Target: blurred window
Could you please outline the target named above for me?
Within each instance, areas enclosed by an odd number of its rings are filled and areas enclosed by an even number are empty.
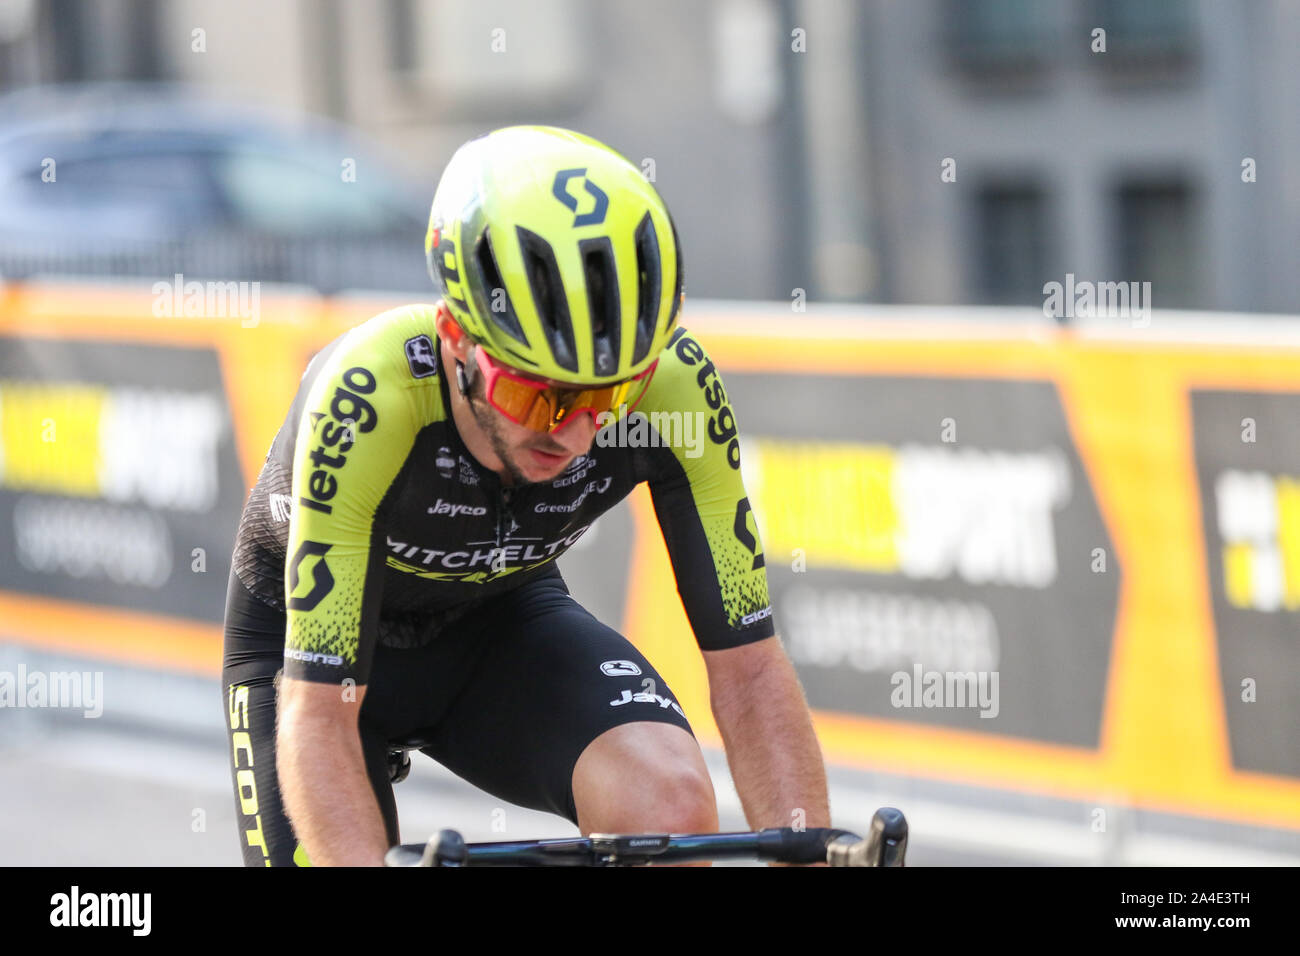
[[[1126,281],[1151,282],[1152,304],[1166,308],[1183,308],[1201,305],[1201,288],[1198,281],[1203,266],[1197,258],[1192,190],[1184,183],[1128,183],[1120,186],[1117,193],[1118,224],[1119,279]]]
[[[1193,5],[1185,0],[1092,0],[1096,26],[1105,28],[1107,36],[1107,51],[1110,56],[1138,62],[1134,65],[1165,66],[1184,61],[1192,54],[1195,41],[1193,25]]]
[[[950,50],[958,63],[966,69],[981,71],[1020,71],[1036,69],[1046,63],[1052,27],[1049,15],[1051,5],[1037,0],[947,0],[946,9]]]
[[[41,79],[63,82],[116,79],[155,80],[162,76],[160,14],[158,0],[124,0],[94,3],[83,0],[43,0],[37,6],[37,48],[48,53],[48,59],[42,55]],[[16,0],[0,0],[0,6],[13,4]],[[18,6],[28,6],[23,0],[18,0]]]
[[[609,45],[596,31],[613,15],[589,0],[555,0],[521,3],[516,0],[480,0],[454,4],[437,0],[399,0],[389,11],[394,29],[408,29],[411,35],[392,47],[391,54],[397,69],[411,69],[413,79],[437,97],[441,115],[471,116],[480,123],[483,111],[517,114],[522,107],[568,107],[590,98],[601,87],[589,80],[591,59]]]
[[[332,166],[315,156],[284,155],[263,151],[241,150],[217,155],[215,165],[217,181],[224,192],[237,225],[280,235],[327,238],[330,233],[342,236],[389,234],[414,229],[422,235],[423,228],[388,187],[365,180],[368,173],[374,174],[364,163],[358,166],[356,181],[344,181],[341,166]]]
[[[418,63],[418,53],[416,48],[417,28],[414,5],[415,0],[389,0],[389,15],[387,19],[389,30],[389,47],[392,67],[396,71],[405,73],[415,69]]]
[[[1048,235],[1045,192],[1038,187],[1021,185],[1010,186],[990,185],[980,190],[977,200],[976,225],[977,284],[983,301],[993,304],[1041,304],[1043,297],[1042,287],[1050,278],[1046,273]]]
[[[134,154],[113,154],[70,159],[57,165],[57,182],[82,189],[111,190],[119,194],[126,192],[165,193],[182,193],[203,188],[203,167],[192,154],[151,152]],[[39,170],[32,173],[39,178]]]
[[[213,198],[202,163],[191,153],[155,151],[132,153],[113,153],[60,160],[55,167],[56,181],[48,184],[41,182],[42,169],[34,167],[26,178],[41,202],[56,205],[74,204],[85,210],[88,216],[96,209],[118,208],[124,215],[129,210],[139,213],[147,211],[158,224],[185,225],[208,219],[216,213]]]
[[[718,0],[712,5],[714,44],[712,56],[717,100],[724,112],[736,123],[755,124],[769,121],[775,117],[782,95],[781,84],[780,51],[782,47],[782,28],[777,8],[764,0]]]
[[[51,52],[47,69],[51,80],[67,82],[79,81],[92,78],[92,72],[89,67],[88,33],[85,7],[71,0],[48,0],[43,9],[40,24],[42,37],[49,45]]]

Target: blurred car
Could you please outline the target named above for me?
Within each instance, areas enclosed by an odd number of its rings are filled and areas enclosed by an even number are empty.
[[[20,279],[44,274],[172,278],[281,282],[307,285],[327,294],[353,288],[415,292],[432,290],[422,252],[430,190],[416,186],[367,150],[344,127],[312,117],[279,115],[260,108],[216,100],[188,88],[131,85],[127,83],[28,88],[0,97],[0,279]]]

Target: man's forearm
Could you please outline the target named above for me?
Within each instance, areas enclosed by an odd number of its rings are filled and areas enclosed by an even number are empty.
[[[777,643],[776,652],[765,656],[761,667],[739,679],[711,679],[712,709],[724,742],[730,770],[749,825],[754,828],[795,826],[820,827],[830,825],[825,768],[806,702],[792,664]]]
[[[355,728],[310,717],[287,715],[277,734],[277,769],[284,805],[298,839],[314,865],[381,866],[388,845],[383,819],[366,772],[359,736]]]

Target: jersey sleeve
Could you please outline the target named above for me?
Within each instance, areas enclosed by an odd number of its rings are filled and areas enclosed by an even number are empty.
[[[649,448],[652,473],[648,479],[656,514],[673,566],[677,588],[701,650],[727,649],[770,637],[775,633],[761,541],[741,475],[739,428],[720,374],[697,339],[681,328],[663,352],[650,387],[634,415],[644,415],[658,447]]]
[[[351,331],[320,369],[303,403],[293,454],[290,524],[285,567],[286,623],[285,674],[293,678],[338,684],[349,678],[362,685],[367,681],[377,635],[385,559],[384,517],[421,427],[439,413],[429,405],[439,390],[413,380],[405,358],[403,335],[415,335],[421,319],[414,309],[409,316],[380,316]]]

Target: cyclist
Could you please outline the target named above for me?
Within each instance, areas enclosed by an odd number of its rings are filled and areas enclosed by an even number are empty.
[[[445,169],[434,198],[425,249],[440,301],[386,311],[335,339],[313,358],[241,516],[228,590],[223,676],[242,851],[246,865],[378,865],[399,834],[388,760],[391,741],[416,739],[423,753],[500,799],[565,816],[584,832],[715,831],[718,825],[713,789],[698,743],[670,688],[636,647],[573,601],[554,560],[642,480],[649,485],[684,605],[707,666],[712,706],[748,821],[753,826],[829,826],[824,767],[802,690],[774,631],[761,550],[742,485],[736,423],[721,377],[700,343],[676,322],[683,297],[679,243],[667,207],[634,165],[594,139],[556,127],[500,129],[461,146]],[[633,411],[699,413],[708,423],[703,455],[670,440],[592,447],[598,429]]]

